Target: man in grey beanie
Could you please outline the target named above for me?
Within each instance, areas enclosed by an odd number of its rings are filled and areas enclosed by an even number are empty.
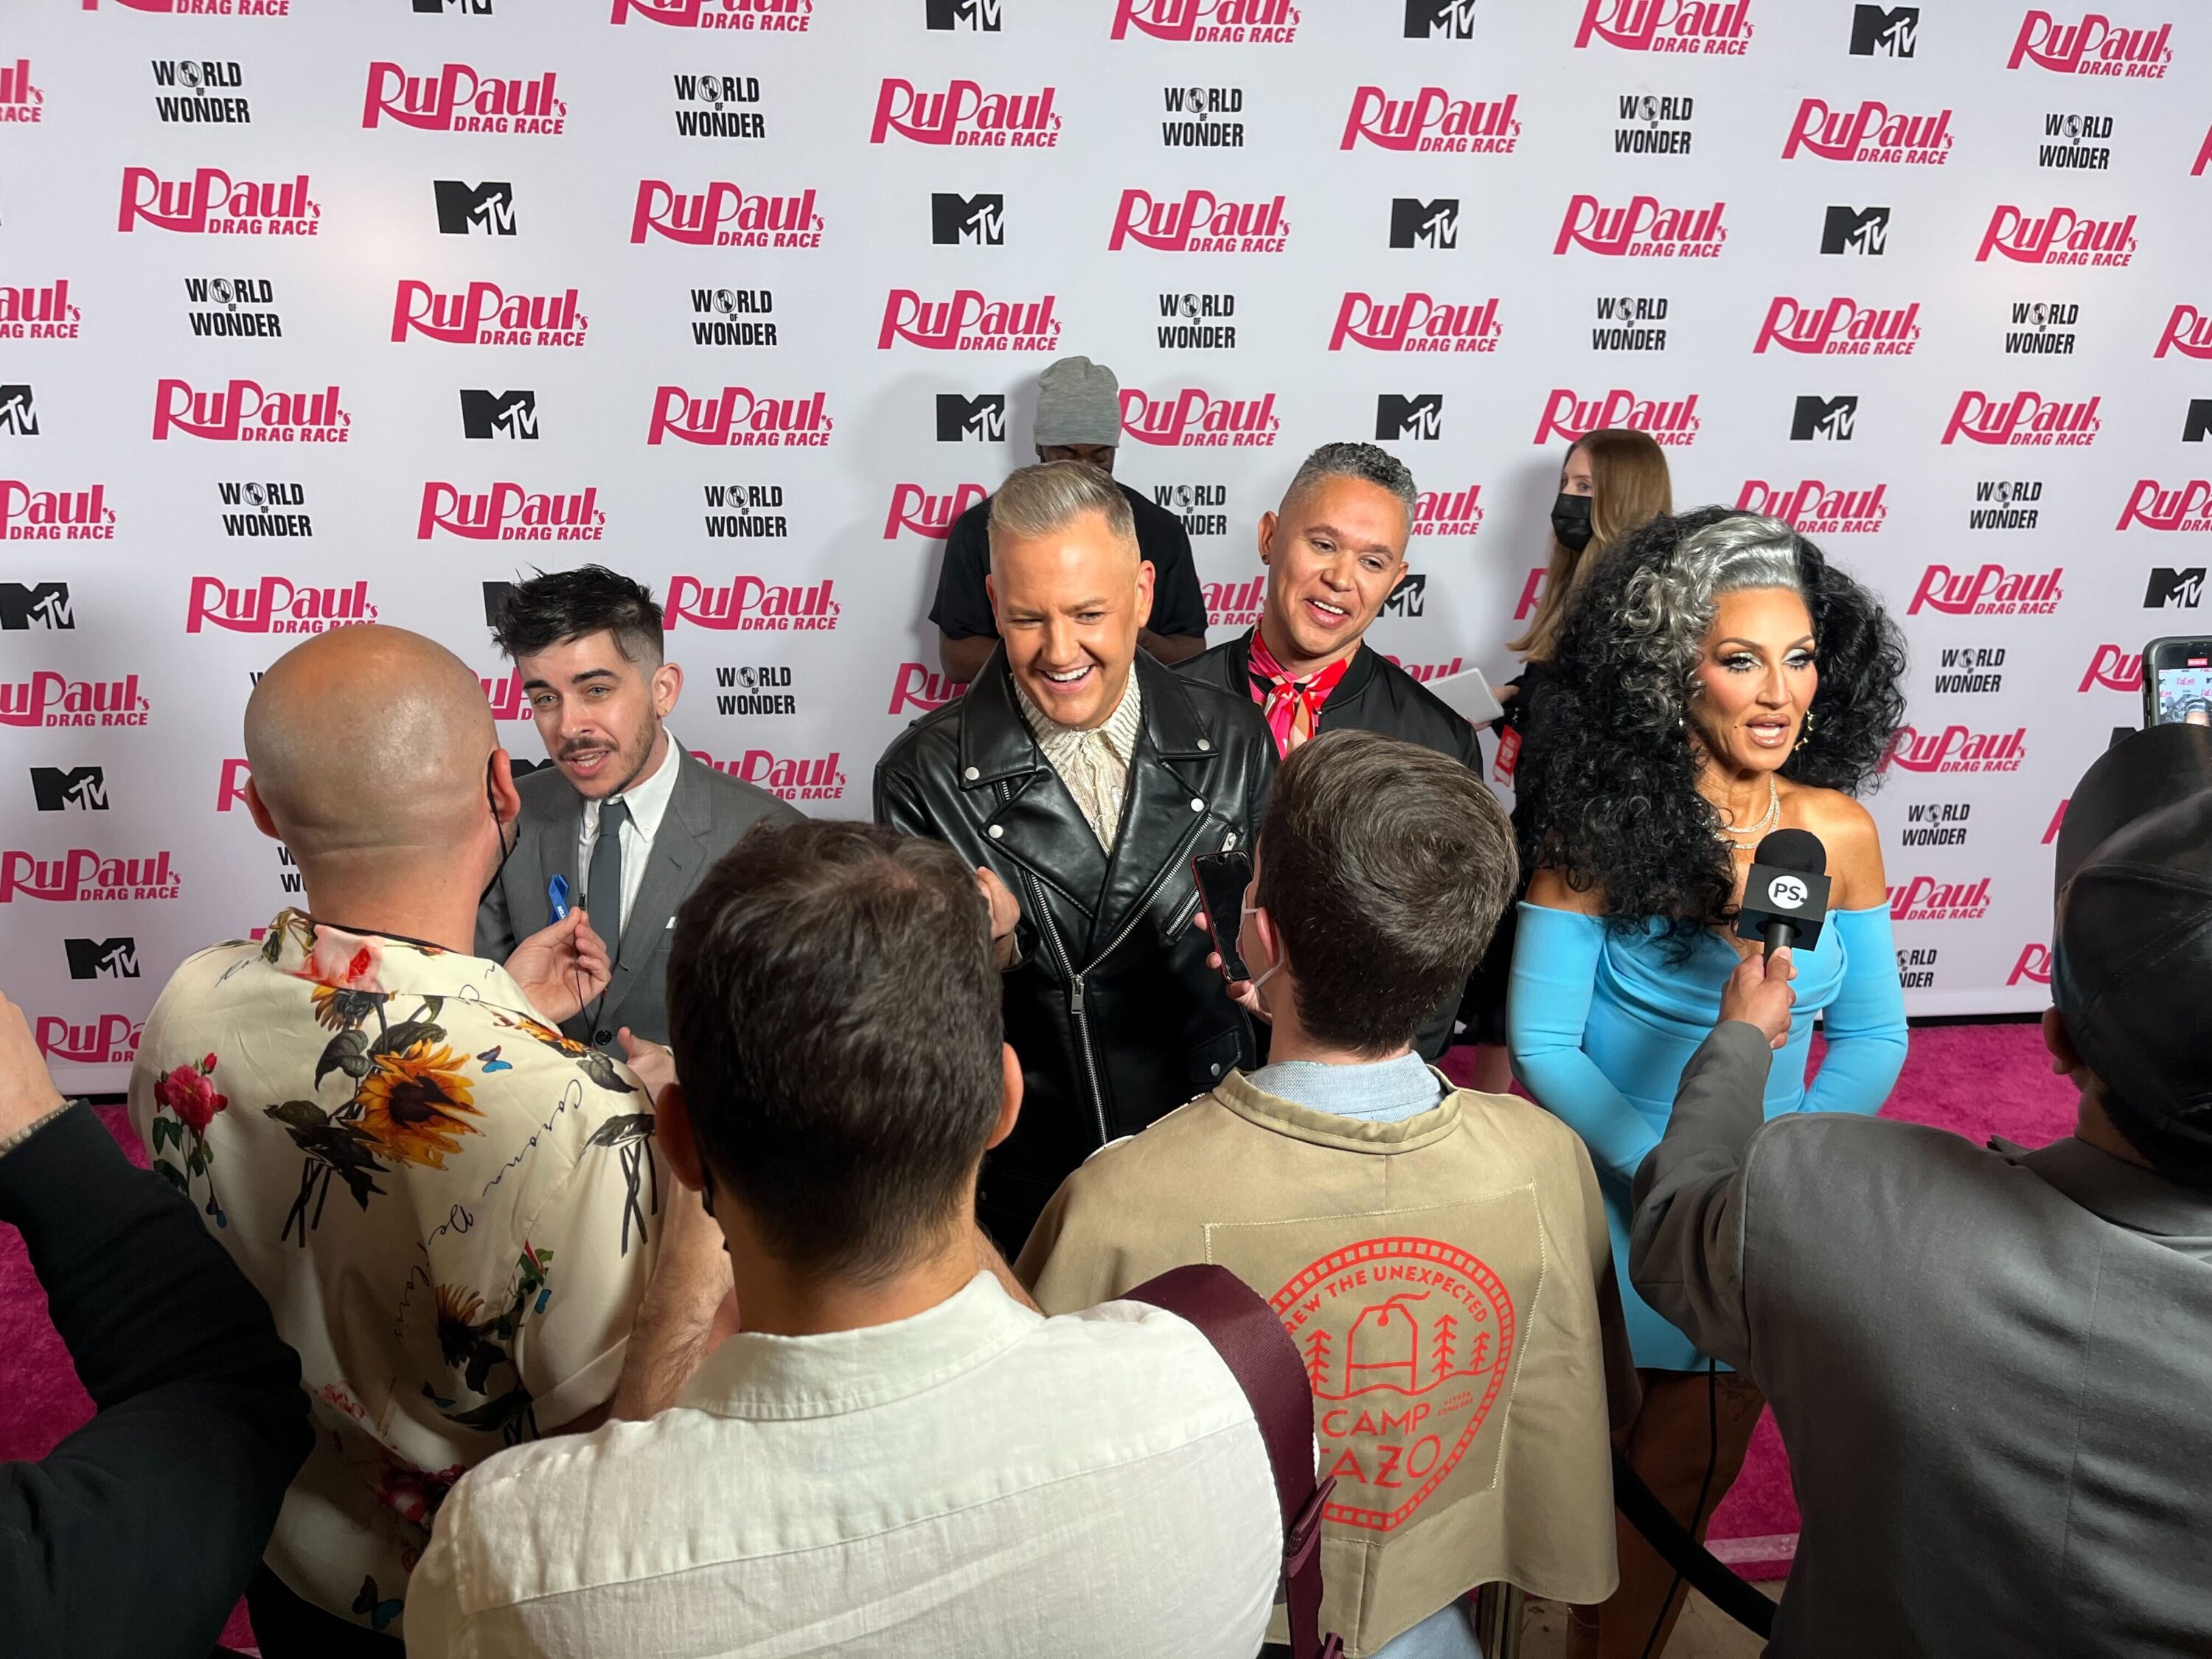
[[[1079,355],[1054,361],[1040,374],[1038,405],[1033,432],[1038,461],[1080,460],[1112,472],[1121,429],[1118,380],[1110,368]],[[1154,599],[1150,620],[1139,642],[1156,660],[1171,666],[1203,651],[1207,618],[1188,535],[1176,516],[1121,483],[1134,517],[1139,552],[1154,569]],[[991,502],[988,497],[964,512],[951,530],[931,619],[940,630],[940,662],[950,679],[964,684],[975,678],[999,641],[985,582],[989,563],[988,536]]]

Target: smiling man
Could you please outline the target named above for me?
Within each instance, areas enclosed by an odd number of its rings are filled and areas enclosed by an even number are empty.
[[[1004,980],[1006,1036],[1023,1062],[1027,1103],[1012,1134],[985,1162],[977,1206],[986,1226],[1011,1256],[1060,1180],[1103,1143],[1140,1129],[1253,1059],[1250,1027],[1206,963],[1206,937],[1191,926],[1199,902],[1188,864],[1193,854],[1247,847],[1263,809],[1276,753],[1251,698],[1182,679],[1138,647],[1153,599],[1152,568],[1140,556],[1128,501],[1107,474],[1083,462],[1054,461],[1012,473],[994,499],[988,588],[1000,640],[964,697],[920,720],[889,748],[876,769],[874,811],[879,823],[949,842],[981,874]]]
[[[509,589],[493,627],[496,641],[520,672],[534,721],[552,763],[515,780],[522,804],[518,844],[480,906],[478,952],[505,961],[517,938],[541,928],[550,914],[550,884],[559,877],[573,908],[586,909],[612,962],[610,985],[562,1027],[568,1036],[615,1053],[621,1028],[654,1042],[667,1042],[665,976],[674,912],[712,864],[758,819],[793,820],[803,816],[765,791],[706,766],[685,752],[665,726],[683,690],[682,668],[663,659],[662,611],[647,588],[602,566],[539,574]]]
[[[1418,500],[1412,474],[1401,461],[1370,443],[1340,442],[1320,446],[1299,465],[1277,510],[1261,515],[1257,549],[1268,574],[1263,612],[1256,628],[1200,655],[1179,671],[1190,679],[1252,699],[1263,710],[1279,756],[1325,731],[1355,728],[1393,737],[1445,754],[1480,773],[1479,742],[1470,724],[1388,658],[1364,645],[1364,635],[1407,569],[1405,552]],[[1431,1060],[1449,1043],[1457,999],[1422,1025],[1414,1047]]]

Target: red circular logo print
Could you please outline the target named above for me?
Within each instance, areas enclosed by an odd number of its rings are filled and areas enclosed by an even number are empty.
[[[1385,1533],[1407,1521],[1466,1454],[1503,1389],[1516,1339],[1516,1310],[1504,1283],[1482,1259],[1441,1240],[1400,1236],[1367,1240],[1337,1249],[1295,1274],[1270,1301],[1304,1356],[1315,1400],[1322,1476],[1337,1480],[1326,1518]]]

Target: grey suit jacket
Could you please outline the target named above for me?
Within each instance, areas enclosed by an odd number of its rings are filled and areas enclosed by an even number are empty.
[[[2069,1137],[2033,1152],[1997,1142],[1989,1150],[1932,1127],[1838,1115],[1793,1115],[1761,1126],[1768,1050],[1753,1026],[1721,1024],[1686,1066],[1666,1135],[1638,1172],[1630,1263],[1637,1289],[1702,1348],[1749,1374],[1769,1397],[1789,1453],[1803,1529],[1768,1655],[1785,1659],[1977,1659],[1980,1656],[2200,1656],[2212,1651],[2212,1193],[2188,1189]]]
[[[639,1036],[665,1044],[668,1035],[665,984],[673,914],[712,864],[737,842],[756,821],[793,822],[804,815],[765,791],[704,765],[671,740],[678,773],[623,933],[608,990],[562,1027],[568,1036],[617,1053],[617,1032],[626,1024]],[[523,804],[519,841],[479,909],[477,931],[477,954],[503,963],[519,941],[551,921],[547,889],[553,874],[564,876],[573,894],[581,889],[578,861],[584,801],[556,767],[548,765],[516,780]]]

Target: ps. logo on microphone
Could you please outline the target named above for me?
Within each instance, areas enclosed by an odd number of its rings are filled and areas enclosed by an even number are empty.
[[[1808,890],[1805,884],[1796,877],[1784,875],[1775,878],[1770,884],[1768,896],[1771,903],[1777,908],[1790,910],[1799,909],[1807,900]]]

